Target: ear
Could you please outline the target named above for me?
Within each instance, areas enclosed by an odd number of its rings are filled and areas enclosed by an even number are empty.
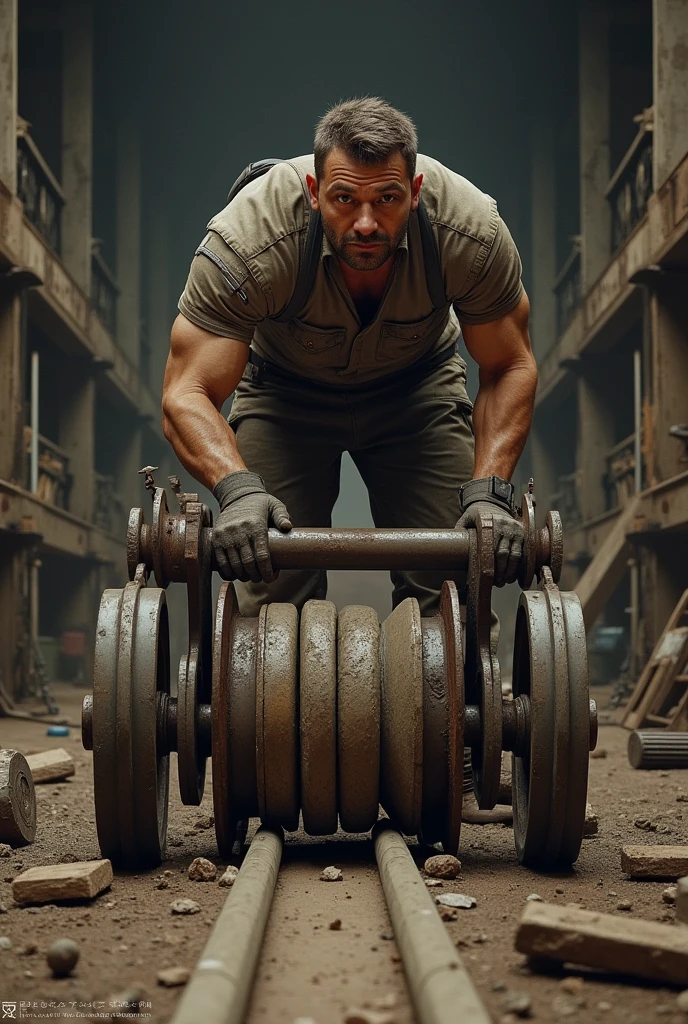
[[[421,173],[414,178],[412,182],[412,189],[411,210],[415,211],[418,207],[420,199],[421,187],[423,180],[423,174]]]
[[[319,193],[318,181],[314,176],[308,173],[306,176],[306,181],[311,200],[311,206],[313,210],[318,211],[319,209],[319,201],[318,197]]]

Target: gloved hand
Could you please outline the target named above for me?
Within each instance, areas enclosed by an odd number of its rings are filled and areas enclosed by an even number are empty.
[[[257,474],[247,471],[237,471],[225,477],[215,485],[213,492],[220,505],[220,513],[213,529],[213,545],[219,570],[224,579],[271,583],[279,575],[273,570],[268,547],[268,527],[273,524],[283,531],[289,531],[292,526],[287,509],[283,503],[267,492],[262,478]]]
[[[457,523],[455,528],[466,529],[475,527],[479,513],[491,515],[493,520],[495,560],[495,586],[501,587],[516,580],[523,548],[524,532],[521,522],[497,504],[487,500],[479,500],[468,506]]]

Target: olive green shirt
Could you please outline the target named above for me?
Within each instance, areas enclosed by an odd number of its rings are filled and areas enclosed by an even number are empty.
[[[417,214],[410,215],[408,228],[394,257],[393,269],[384,295],[373,321],[363,327],[328,240],[324,240],[314,288],[297,318],[282,324],[270,319],[285,309],[297,284],[300,251],[307,230],[310,206],[305,173],[314,173],[312,154],[283,162],[244,188],[210,223],[202,245],[218,255],[248,302],[243,301],[217,265],[207,255],[195,255],[178,309],[189,321],[214,334],[249,343],[259,354],[290,372],[325,383],[345,386],[369,381],[404,368],[452,344],[460,337],[460,323],[481,324],[504,316],[518,304],[522,293],[520,256],[493,199],[436,160],[419,154],[416,171],[423,174],[422,195],[439,247],[447,303],[435,310],[427,288]],[[461,387],[464,392],[465,363],[456,359]]]

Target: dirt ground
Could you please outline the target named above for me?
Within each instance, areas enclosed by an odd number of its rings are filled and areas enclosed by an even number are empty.
[[[66,738],[47,738],[45,724],[0,718],[0,745],[27,753],[63,745],[76,760],[76,775],[64,783],[37,785],[38,831],[35,843],[0,861],[0,935],[10,940],[0,944],[0,1001],[17,1003],[16,1020],[108,1019],[110,1001],[126,989],[140,988],[150,1005],[140,1011],[159,1024],[170,1020],[182,989],[161,987],[156,973],[163,968],[195,965],[228,890],[213,882],[191,882],[186,871],[194,856],[206,856],[221,868],[212,828],[193,827],[212,812],[210,781],[200,808],[183,807],[172,771],[168,858],[157,871],[116,875],[111,888],[89,903],[22,907],[12,901],[10,881],[24,869],[34,865],[100,857],[94,821],[91,755],[83,749],[78,728]],[[688,1017],[676,1011],[676,991],[580,970],[542,976],[532,973],[523,956],[514,951],[514,933],[527,896],[537,892],[543,900],[613,913],[623,917],[672,922],[675,913],[661,898],[667,883],[630,881],[620,870],[620,846],[629,843],[688,843],[688,772],[634,772],[625,756],[627,733],[614,724],[602,724],[598,748],[607,754],[591,761],[589,797],[599,818],[599,834],[586,840],[574,871],[564,874],[537,874],[516,865],[511,828],[503,826],[463,826],[461,847],[462,877],[438,890],[460,892],[476,897],[477,906],[445,924],[495,1021],[517,1020],[504,1016],[506,1000],[515,992],[530,995],[533,1020],[643,1024],[660,1015],[669,1024],[686,1024]],[[251,1024],[341,1024],[349,1007],[385,1008],[390,1024],[409,1024],[414,1020],[376,869],[370,839],[345,837],[319,842],[298,834],[289,837],[248,1018]],[[48,946],[58,937],[71,937],[80,945],[80,959],[71,978],[53,979],[44,957]],[[54,691],[62,713],[77,721],[81,692],[61,684]],[[202,909],[194,916],[172,916],[170,902],[190,896]],[[320,870],[330,863],[342,868],[343,882],[320,882]],[[584,978],[579,992],[569,992],[571,975]],[[657,831],[641,830],[634,822],[648,818]],[[428,850],[412,847],[420,863]],[[605,693],[593,693],[604,708]]]

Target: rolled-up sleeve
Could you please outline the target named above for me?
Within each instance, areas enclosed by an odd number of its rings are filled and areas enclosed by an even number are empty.
[[[178,303],[179,310],[190,322],[216,335],[250,343],[256,327],[268,314],[267,302],[264,294],[243,260],[216,232],[210,231],[203,240],[192,261],[186,285]]]
[[[522,267],[518,250],[505,223],[498,214],[494,207],[496,222],[495,232],[490,245],[482,244],[477,251],[472,272],[466,282],[465,292],[454,299],[453,304],[459,321],[468,324],[481,324],[496,320],[510,312],[519,302],[523,293],[523,287],[521,279]]]

